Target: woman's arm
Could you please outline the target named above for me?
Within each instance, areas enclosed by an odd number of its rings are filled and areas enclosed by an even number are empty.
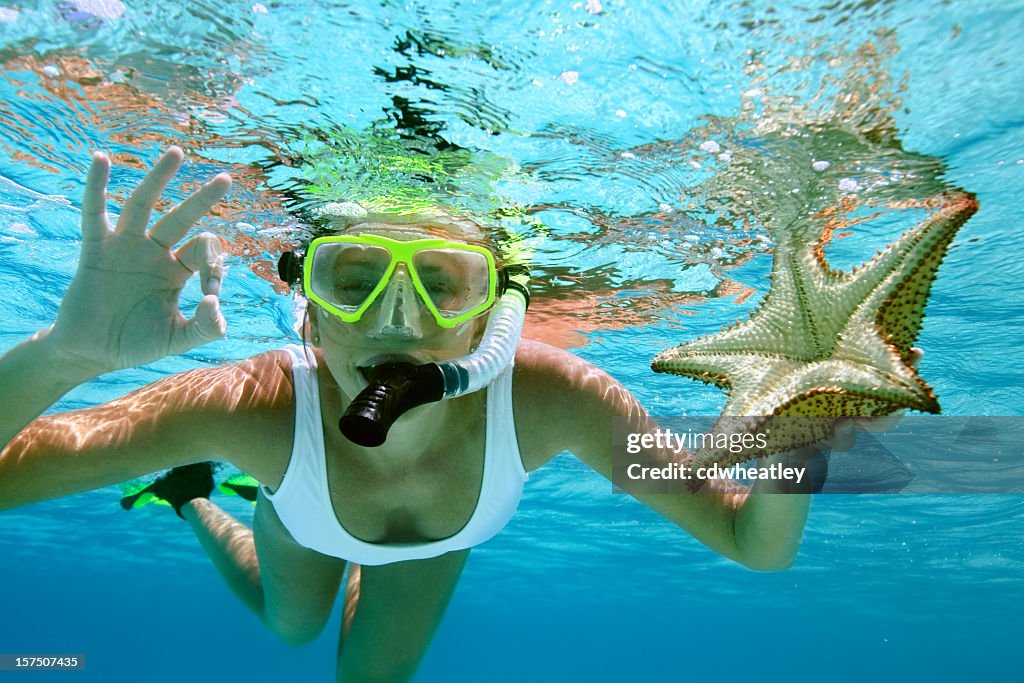
[[[279,352],[270,352],[235,364],[196,370],[168,377],[101,406],[41,417],[28,424],[0,453],[0,510],[108,486],[155,471],[204,460],[218,459],[227,461],[258,478],[269,481],[287,459],[292,431],[290,376],[286,358]]]
[[[108,371],[151,362],[223,336],[225,325],[217,303],[223,269],[215,236],[198,235],[175,247],[192,225],[227,193],[231,178],[221,173],[149,227],[150,215],[162,192],[183,161],[182,151],[174,146],[164,154],[127,201],[113,226],[106,213],[106,186],[111,164],[105,154],[95,154],[88,174],[82,208],[82,249],[76,274],[62,302],[55,324],[0,357],[0,384],[6,392],[0,414],[0,436],[6,446],[0,456],[0,508],[98,487],[155,470],[210,456],[188,445],[218,442],[203,431],[215,432],[218,423],[240,406],[231,390],[245,392],[252,375],[243,368],[199,371],[164,380],[104,406],[32,420],[74,386]],[[204,297],[193,318],[187,320],[178,310],[180,292],[193,273],[199,273]],[[222,381],[229,392],[215,388]]]
[[[612,476],[612,422],[617,418],[624,419],[627,432],[652,433],[659,427],[627,389],[597,367],[564,351],[536,342],[524,342],[517,352],[514,388],[517,431],[525,458],[535,465],[566,449],[610,480]],[[751,568],[765,570],[783,569],[791,565],[798,549],[809,505],[809,496],[797,493],[786,495],[757,495],[774,489],[777,483],[761,480],[750,491],[737,487],[728,493],[638,494],[637,498],[717,552]],[[643,455],[666,463],[675,459],[670,452],[649,451]]]
[[[224,336],[225,324],[219,310],[218,297],[223,269],[216,238],[208,234],[198,235],[172,250],[195,222],[212,208],[231,187],[230,176],[220,174],[163,216],[147,230],[152,211],[160,195],[183,161],[182,150],[171,146],[128,199],[113,227],[106,212],[106,189],[110,168],[109,158],[103,153],[95,153],[86,180],[81,213],[82,249],[76,273],[63,299],[55,324],[0,357],[0,386],[7,392],[0,413],[0,443],[7,443],[18,431],[70,389],[108,371],[142,365]],[[204,297],[192,319],[185,319],[178,310],[178,299],[183,286],[193,273],[199,273]]]
[[[50,328],[37,333],[27,340],[0,356],[0,387],[4,387],[3,407],[0,411],[0,443],[8,443],[23,427],[73,388],[91,379],[93,375],[89,372],[75,369],[61,359],[49,339]]]

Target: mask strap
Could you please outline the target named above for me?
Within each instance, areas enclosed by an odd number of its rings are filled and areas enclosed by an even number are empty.
[[[291,251],[285,251],[280,257],[278,261],[278,272],[280,279],[290,286],[297,285],[301,287],[302,273],[302,258]]]

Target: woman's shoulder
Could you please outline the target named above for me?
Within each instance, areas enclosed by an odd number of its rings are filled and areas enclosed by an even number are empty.
[[[513,399],[517,432],[524,463],[529,471],[540,466],[560,451],[571,448],[574,443],[581,416],[585,417],[593,403],[603,403],[606,398],[603,391],[615,383],[607,374],[587,361],[567,351],[539,341],[522,340],[517,348],[513,381]]]
[[[568,351],[537,340],[527,339],[522,339],[517,346],[515,357],[515,369],[524,373],[545,375],[558,374],[581,363],[587,363]]]
[[[233,464],[262,481],[281,467],[280,461],[290,452],[290,439],[294,418],[291,361],[288,351],[280,349],[262,353],[219,366],[181,375],[182,381],[190,388],[192,408],[206,414],[202,422],[221,435],[216,439]]]
[[[292,392],[290,356],[286,350],[279,349],[261,353],[256,355],[224,364],[177,375],[178,382],[188,386],[206,399],[202,402],[209,407],[222,406],[233,412],[245,407],[256,408],[267,408],[275,405],[291,403]]]
[[[281,348],[261,353],[232,363],[225,367],[232,368],[242,377],[246,377],[253,381],[259,388],[271,394],[277,393],[281,388],[286,387],[290,390],[291,380],[292,356],[286,348]]]
[[[606,373],[587,361],[566,350],[538,341],[526,339],[521,341],[517,347],[515,359],[514,381],[526,391],[545,393],[555,391],[559,393],[570,392],[581,387],[585,383],[598,377],[607,377]]]
[[[602,369],[568,351],[537,341],[525,340],[517,347],[515,371],[513,384],[516,408],[531,412],[540,417],[556,414],[582,414],[589,415],[630,413],[636,411],[635,398],[623,385]]]

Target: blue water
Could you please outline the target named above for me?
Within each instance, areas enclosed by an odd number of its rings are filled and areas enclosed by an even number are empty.
[[[193,184],[223,169],[233,173],[237,184],[222,213],[203,224],[232,244],[223,304],[231,326],[228,339],[152,366],[113,374],[73,391],[57,409],[94,405],[166,374],[278,347],[293,335],[290,303],[261,274],[276,255],[290,190],[321,167],[290,163],[317,153],[310,132],[332,129],[335,153],[368,144],[366,131],[474,151],[469,173],[455,182],[467,211],[520,210],[505,226],[530,244],[538,284],[532,332],[605,367],[658,414],[713,414],[725,404],[721,391],[648,370],[653,353],[744,317],[767,290],[773,237],[765,215],[785,205],[765,188],[810,188],[824,209],[842,179],[905,200],[955,186],[977,193],[982,209],[961,231],[939,274],[919,344],[926,351],[920,371],[952,415],[1024,415],[1022,266],[1017,199],[1024,182],[1024,128],[1021,124],[1024,5],[1004,2],[833,3],[772,8],[725,2],[533,2],[175,3],[71,0],[0,6],[0,273],[3,349],[51,322],[74,267],[82,176],[90,148],[115,153],[112,194],[121,199],[163,147],[180,143],[190,157],[182,177]],[[520,512],[503,533],[475,551],[417,681],[764,679],[769,680],[1012,677],[1024,613],[1024,500],[1013,496],[818,497],[795,568],[781,574],[755,574],[716,556],[565,455],[531,477]],[[111,488],[0,515],[0,652],[82,653],[89,664],[76,680],[278,679],[332,680],[338,615],[317,642],[297,651],[280,644],[231,596],[181,521],[155,505],[125,514]],[[831,246],[829,256],[841,268],[862,262],[921,215],[888,209]],[[815,177],[806,166],[817,131],[864,131],[865,121],[882,122],[903,148],[865,143],[853,162],[849,144],[814,148],[833,165]],[[374,191],[357,162],[332,181],[335,194]],[[746,187],[759,190],[761,211],[746,210],[736,199]],[[247,503],[221,499],[243,521],[252,517]]]

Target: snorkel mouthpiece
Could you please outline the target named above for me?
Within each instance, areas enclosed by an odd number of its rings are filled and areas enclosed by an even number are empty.
[[[362,373],[370,383],[350,404],[339,421],[339,427],[343,435],[354,443],[367,447],[376,447],[382,445],[392,424],[401,416],[414,407],[440,400],[444,395],[444,378],[436,364],[430,363],[418,365],[406,362],[384,364],[361,369]]]
[[[489,317],[483,337],[476,350],[467,356],[440,363],[415,364],[407,362],[392,362],[359,369],[370,384],[350,403],[339,422],[341,433],[352,442],[365,447],[375,447],[383,444],[393,423],[406,412],[417,406],[474,392],[488,385],[512,362],[520,336],[528,302],[528,291],[517,282],[510,286]]]

